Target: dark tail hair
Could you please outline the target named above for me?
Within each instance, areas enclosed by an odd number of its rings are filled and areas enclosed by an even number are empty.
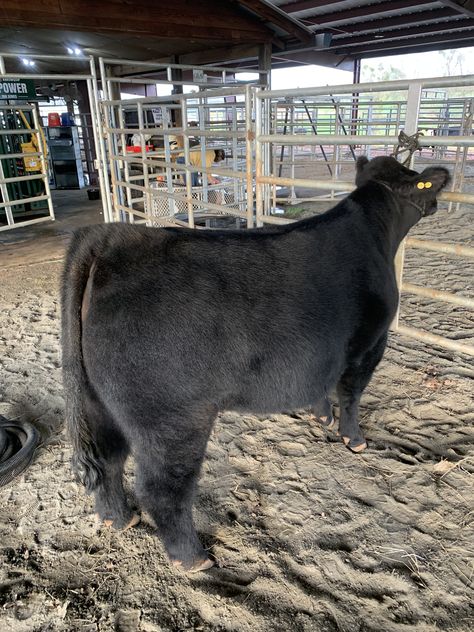
[[[97,487],[103,478],[103,463],[97,451],[85,409],[85,401],[91,389],[84,367],[82,348],[82,319],[81,314],[83,299],[95,260],[94,250],[94,232],[88,233],[87,229],[76,231],[69,247],[62,279],[61,303],[62,319],[62,331],[61,336],[62,352],[63,381],[65,393],[66,415],[66,424],[73,447],[73,469],[78,479],[90,491]]]

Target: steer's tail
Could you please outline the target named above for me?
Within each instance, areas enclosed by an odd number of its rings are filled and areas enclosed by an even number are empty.
[[[103,476],[103,466],[95,445],[93,434],[86,415],[86,401],[89,397],[91,388],[84,368],[82,348],[82,315],[84,294],[89,291],[88,282],[94,266],[95,257],[101,240],[95,229],[84,229],[76,232],[68,250],[62,281],[62,292],[61,296],[62,306],[62,355],[63,377],[66,405],[66,423],[73,447],[73,468],[76,475],[89,491],[95,488],[100,482]]]

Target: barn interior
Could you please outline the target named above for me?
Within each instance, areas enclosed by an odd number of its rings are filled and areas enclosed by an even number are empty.
[[[0,627],[17,632],[28,630],[249,630],[433,632],[450,629],[461,632],[474,626],[469,598],[473,580],[472,524],[473,416],[474,295],[472,287],[474,176],[474,76],[459,72],[445,78],[436,67],[426,67],[423,79],[361,82],[361,64],[377,57],[470,48],[474,39],[473,0],[313,0],[149,1],[0,0],[0,293],[3,311],[0,334],[5,350],[0,358],[0,414],[25,420],[25,402],[45,438],[35,462],[0,493],[0,574]],[[84,225],[115,222],[214,229],[269,229],[324,212],[353,189],[356,157],[392,155],[418,171],[434,165],[447,166],[453,178],[440,197],[436,219],[423,219],[408,236],[396,258],[400,305],[385,358],[363,400],[362,415],[370,449],[354,461],[336,435],[321,429],[305,410],[261,417],[224,412],[211,438],[195,515],[201,535],[222,565],[198,579],[174,575],[155,541],[150,521],[133,535],[101,531],[82,507],[88,501],[66,468],[71,451],[62,431],[64,408],[60,386],[58,281],[72,231]],[[325,86],[315,69],[313,88],[272,89],[272,70],[313,66],[349,71],[352,80],[338,86]],[[208,152],[224,151],[224,161],[206,165]]]

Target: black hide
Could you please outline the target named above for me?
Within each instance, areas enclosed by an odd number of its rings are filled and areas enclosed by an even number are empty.
[[[339,430],[353,449],[365,444],[357,422],[359,399],[382,355],[398,299],[393,259],[401,240],[420,217],[436,210],[436,195],[450,178],[445,168],[429,168],[421,174],[406,169],[392,158],[358,159],[356,180],[358,188],[325,214],[276,229],[226,232],[117,225],[93,226],[76,232],[68,252],[62,287],[62,341],[68,429],[73,442],[75,467],[85,485],[95,493],[97,511],[103,520],[113,520],[116,527],[125,526],[132,516],[122,489],[123,463],[132,450],[137,464],[137,497],[152,516],[170,557],[187,568],[197,568],[206,558],[191,521],[193,496],[210,429],[218,411],[226,409],[256,412],[272,412],[312,406],[319,415],[330,412],[327,393],[337,388],[341,413]]]

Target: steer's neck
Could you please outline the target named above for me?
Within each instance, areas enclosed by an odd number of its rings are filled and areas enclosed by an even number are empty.
[[[401,242],[410,230],[420,220],[420,211],[414,206],[399,199],[388,186],[372,181],[352,193],[354,201],[361,205],[372,227],[377,233],[377,237],[390,259],[394,257]]]

